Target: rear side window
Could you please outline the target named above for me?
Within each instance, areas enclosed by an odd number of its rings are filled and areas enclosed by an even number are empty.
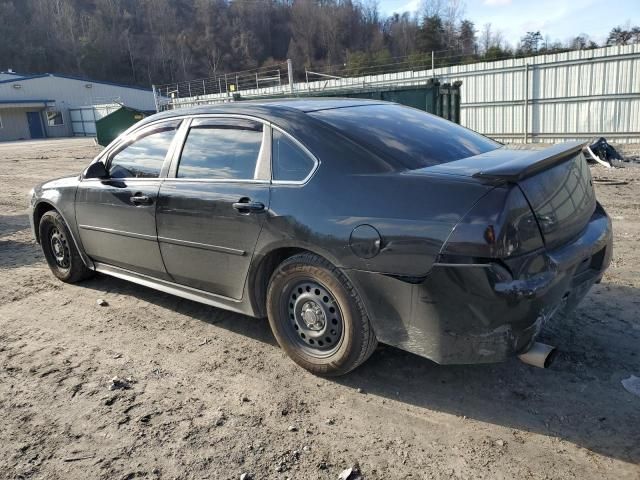
[[[150,131],[128,145],[114,155],[111,159],[109,166],[109,173],[111,178],[158,178],[160,174],[164,160],[175,134],[179,122],[174,122],[166,126],[157,128]]]
[[[315,160],[310,157],[306,152],[284,133],[274,129],[272,139],[272,158],[273,180],[280,181],[302,181],[310,174],[315,165]]]
[[[221,123],[213,123],[193,126],[190,130],[183,148],[177,172],[177,178],[208,179],[253,179],[258,158],[262,144],[262,124],[255,122],[244,122],[248,125],[233,125]]]
[[[500,144],[473,131],[420,110],[399,105],[376,104],[323,110],[308,113],[334,126],[343,134],[393,164],[405,169],[416,169],[445,163],[480,154],[499,148]]]

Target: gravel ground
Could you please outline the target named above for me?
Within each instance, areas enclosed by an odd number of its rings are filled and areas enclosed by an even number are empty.
[[[553,320],[545,327],[542,340],[558,346],[560,353],[549,370],[534,369],[514,359],[503,364],[478,366],[442,366],[390,347],[381,347],[364,366],[344,378],[329,380],[316,377],[295,366],[276,345],[266,321],[232,314],[101,275],[78,285],[65,285],[50,275],[39,248],[32,239],[25,210],[28,189],[48,178],[79,172],[99,150],[85,139],[0,144],[0,478],[75,479],[189,478],[237,479],[245,472],[255,479],[336,479],[343,469],[358,465],[366,479],[443,478],[593,478],[640,479],[640,399],[622,388],[621,380],[640,373],[640,251],[637,240],[640,236],[640,166],[631,164],[619,169],[592,168],[598,196],[613,219],[615,234],[614,260],[602,283],[595,286],[576,312],[567,318]],[[98,306],[96,300],[104,299],[109,305]]]

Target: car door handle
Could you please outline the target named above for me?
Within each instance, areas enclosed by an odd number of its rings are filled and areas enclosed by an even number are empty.
[[[131,204],[132,203],[136,205],[149,205],[153,203],[153,200],[149,197],[145,195],[139,194],[135,194],[135,195],[130,197]]]
[[[254,202],[248,199],[243,198],[238,202],[232,204],[233,208],[237,210],[241,213],[245,213],[246,214],[251,213],[255,213],[264,212],[265,208],[264,204],[260,202]]]

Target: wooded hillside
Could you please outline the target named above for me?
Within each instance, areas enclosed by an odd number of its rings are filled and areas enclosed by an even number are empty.
[[[367,0],[14,0],[0,0],[0,68],[32,73],[51,72],[81,75],[97,79],[144,85],[211,76],[217,74],[269,65],[291,58],[298,73],[308,66],[319,71],[335,64],[355,72],[368,66],[388,64],[408,59],[417,63],[430,61],[431,51],[436,51],[436,61],[441,65],[572,48],[591,48],[598,46],[583,35],[564,45],[552,43],[539,32],[525,32],[519,45],[513,50],[490,24],[477,28],[471,20],[463,18],[463,1],[427,0],[417,14],[405,14],[382,18],[375,2]],[[610,43],[628,43],[640,40],[640,29],[618,28],[611,32]]]

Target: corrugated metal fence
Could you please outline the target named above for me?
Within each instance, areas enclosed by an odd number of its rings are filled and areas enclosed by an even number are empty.
[[[437,68],[343,78],[334,78],[303,82],[281,82],[277,85],[265,88],[239,88],[235,93],[245,98],[289,95],[298,96],[334,91],[338,92],[386,86],[392,87],[425,85],[430,78],[437,78],[441,83],[461,81],[461,124],[503,142],[554,142],[603,136],[621,143],[640,143],[640,44],[635,44],[503,60]],[[233,100],[233,94],[228,91],[214,94],[172,98],[161,94],[155,86],[156,102],[160,108],[173,108]]]
[[[553,142],[602,136],[623,143],[640,143],[640,44],[624,46],[576,51],[437,69],[434,73],[442,80],[449,81],[462,80],[461,124],[501,141],[512,142]]]

